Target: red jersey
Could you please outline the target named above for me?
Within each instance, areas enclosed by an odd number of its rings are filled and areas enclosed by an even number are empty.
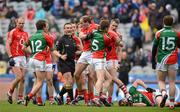
[[[149,102],[150,102],[151,106],[154,106],[155,105],[154,96],[153,98],[153,93],[143,91],[139,91],[140,93],[144,95]]]
[[[46,64],[52,64],[52,60],[51,51],[48,47],[47,50],[47,52],[45,62],[46,60]],[[52,39],[53,43],[54,41],[54,39],[52,35],[50,35],[50,39]],[[52,37],[53,38],[51,38],[51,37]]]
[[[8,37],[6,38],[10,39],[11,38],[10,50],[12,55],[12,57],[21,56],[25,56],[25,54],[22,48],[23,48],[24,41],[25,42],[27,42],[28,38],[28,33],[18,28],[15,28],[9,32],[8,33]]]
[[[91,23],[87,29],[83,28],[82,29],[81,31],[85,34],[88,34],[94,32],[92,31],[98,28],[97,25],[92,24]],[[90,45],[91,44],[90,40],[84,40],[82,41],[83,43],[83,50],[84,52],[89,51],[91,50]]]
[[[118,34],[117,33],[113,31],[109,31],[108,33],[111,39],[111,41],[107,48],[106,49],[106,53],[107,53],[106,58],[107,62],[109,60],[117,60],[118,58],[117,59],[116,46],[115,45],[116,39],[118,36]]]

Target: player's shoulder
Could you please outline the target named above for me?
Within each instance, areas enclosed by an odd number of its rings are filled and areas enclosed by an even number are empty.
[[[10,33],[8,34],[12,34],[16,32],[17,30],[18,29],[14,28],[8,32]]]
[[[155,35],[156,39],[159,39],[161,34],[165,29],[163,28],[159,30],[155,33]]]
[[[176,29],[174,29],[174,31],[177,35],[180,39],[180,31],[179,31]]]

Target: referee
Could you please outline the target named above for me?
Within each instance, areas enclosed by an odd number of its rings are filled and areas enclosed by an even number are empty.
[[[77,50],[77,46],[74,39],[73,40],[72,33],[72,27],[71,23],[65,23],[64,28],[64,34],[58,41],[56,45],[56,50],[54,52],[55,55],[59,57],[58,64],[58,71],[62,73],[65,80],[64,85],[59,94],[60,98],[55,97],[55,99],[58,103],[59,104],[63,104],[63,95],[67,92],[70,97],[71,100],[73,100],[73,87],[72,89],[73,83],[73,74],[75,70],[75,63],[74,58],[75,60],[75,54]]]

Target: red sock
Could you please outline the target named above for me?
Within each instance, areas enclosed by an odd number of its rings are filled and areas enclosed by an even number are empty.
[[[91,92],[87,95],[89,95],[89,99],[91,99],[91,101],[94,97],[94,96],[93,92]]]
[[[112,97],[110,95],[108,98],[108,102],[111,103],[112,103]]]
[[[84,94],[84,99],[85,103],[88,103],[88,93],[85,89]]]
[[[53,96],[49,96],[49,101],[54,101],[54,97]]]
[[[23,99],[23,95],[18,95],[18,100],[22,99],[21,100]]]
[[[36,100],[37,100],[37,103],[42,103],[42,99],[41,96],[38,96]]]
[[[126,86],[123,84],[124,85],[120,86],[120,88],[126,96],[127,92],[128,94]]]
[[[33,95],[34,97],[33,93],[30,92],[28,95],[29,99],[32,99]]]
[[[12,95],[14,91],[15,90],[10,88],[8,92]]]

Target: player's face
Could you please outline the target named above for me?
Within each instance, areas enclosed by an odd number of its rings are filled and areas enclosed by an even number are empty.
[[[72,35],[72,25],[71,24],[67,24],[66,26],[65,24],[64,30],[64,34],[69,36]]]
[[[87,22],[82,22],[82,27],[84,28],[88,28],[90,24]]]
[[[23,29],[25,22],[25,20],[21,18],[17,20],[17,27],[21,29]]]
[[[76,24],[72,24],[71,27],[72,25],[72,32],[73,34],[76,30]]]
[[[82,24],[80,24],[82,23],[78,24],[78,29],[77,27],[78,32],[80,32],[82,28]]]
[[[110,30],[116,31],[118,27],[118,24],[114,22],[113,21],[110,25]]]
[[[49,26],[47,22],[46,24],[46,27],[44,27],[44,32],[48,33],[49,32],[48,29],[49,31]]]

